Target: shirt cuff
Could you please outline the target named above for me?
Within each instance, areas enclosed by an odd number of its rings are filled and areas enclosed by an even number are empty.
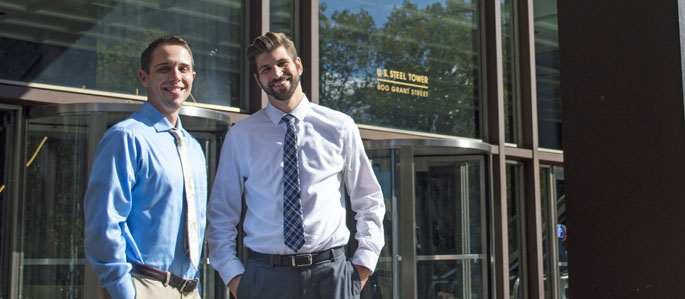
[[[245,272],[245,268],[240,260],[236,258],[236,259],[228,262],[219,272],[226,286],[235,276],[243,274]]]
[[[353,264],[363,266],[369,269],[372,274],[375,270],[379,256],[374,253],[371,250],[363,248],[358,248],[355,253],[352,262]]]
[[[136,295],[136,291],[130,274],[126,274],[121,280],[108,286],[107,289],[112,299],[133,299]]]

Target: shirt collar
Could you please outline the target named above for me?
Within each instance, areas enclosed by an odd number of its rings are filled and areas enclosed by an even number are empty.
[[[157,132],[161,132],[168,131],[173,128],[175,128],[182,132],[185,138],[186,133],[183,129],[180,117],[177,118],[177,123],[175,127],[171,124],[167,118],[163,115],[153,106],[149,102],[144,102],[142,107],[139,111],[144,118],[148,119]]]
[[[290,113],[286,113],[282,111],[274,106],[269,102],[267,104],[265,110],[270,120],[276,125],[278,125],[282,118],[286,114],[290,114],[294,116],[298,121],[302,121],[306,116],[311,109],[311,104],[306,96],[307,95],[303,95],[303,99]]]

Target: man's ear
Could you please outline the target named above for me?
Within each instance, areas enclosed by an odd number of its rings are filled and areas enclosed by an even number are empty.
[[[299,76],[300,75],[302,75],[303,71],[303,66],[300,57],[298,57],[300,56],[296,57],[295,61]]]
[[[261,83],[257,74],[255,73],[253,73],[253,76],[257,84],[262,90],[264,89]]]
[[[147,84],[147,78],[148,74],[143,70],[141,68],[138,72],[139,79],[142,85],[146,88],[148,87]]]

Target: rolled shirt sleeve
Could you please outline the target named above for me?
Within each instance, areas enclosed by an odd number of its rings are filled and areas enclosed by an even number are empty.
[[[345,142],[346,147],[345,166],[343,175],[346,189],[350,197],[351,208],[356,214],[356,233],[354,237],[358,242],[358,247],[355,252],[352,262],[374,271],[381,251],[384,245],[383,219],[385,214],[385,207],[382,192],[369,160],[364,150],[363,144],[358,129],[350,117],[346,127]]]
[[[230,130],[226,136],[221,152],[219,165],[210,195],[207,214],[208,220],[207,237],[209,249],[209,258],[212,265],[219,273],[226,285],[234,277],[245,272],[243,264],[237,256],[236,248],[237,226],[240,220],[242,205],[242,196],[244,188],[244,179],[240,174],[240,164],[241,160]]]
[[[100,285],[107,288],[112,298],[135,298],[135,289],[130,274],[132,267],[127,261],[125,235],[127,231],[126,220],[131,210],[132,204],[131,190],[134,183],[136,146],[131,135],[124,130],[111,130],[104,136],[99,145],[95,155],[89,183],[84,202],[85,220],[85,247],[86,257],[97,274],[99,278]]]

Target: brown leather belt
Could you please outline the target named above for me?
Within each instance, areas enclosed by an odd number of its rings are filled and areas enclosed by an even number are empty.
[[[344,246],[341,246],[318,252],[292,255],[275,255],[259,253],[249,250],[249,258],[257,261],[275,266],[305,267],[328,260],[332,260],[336,257],[344,254]]]
[[[193,291],[198,287],[199,281],[197,278],[190,280],[184,278],[166,271],[163,271],[154,267],[138,263],[132,263],[134,269],[136,273],[149,277],[162,282],[166,285],[168,284],[177,289],[182,293],[188,293]]]

